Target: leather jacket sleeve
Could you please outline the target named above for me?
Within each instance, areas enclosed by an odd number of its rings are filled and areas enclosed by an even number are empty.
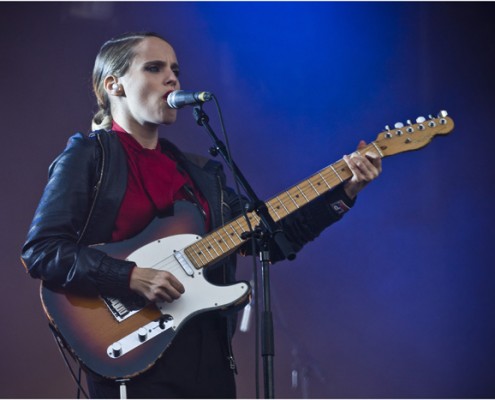
[[[21,258],[27,270],[32,277],[44,280],[46,283],[86,292],[95,292],[111,295],[128,294],[130,290],[128,286],[129,276],[135,263],[110,258],[104,253],[87,245],[94,244],[81,241],[92,204],[98,172],[99,148],[96,140],[85,138],[81,133],[71,137],[65,150],[52,164],[49,169],[49,178],[36,212],[22,250]]]
[[[312,201],[286,218],[281,221],[281,225],[289,240],[293,245],[296,252],[300,251],[305,244],[316,239],[325,229],[342,218],[347,210],[348,210],[354,205],[355,201],[349,198],[341,186],[333,190]]]

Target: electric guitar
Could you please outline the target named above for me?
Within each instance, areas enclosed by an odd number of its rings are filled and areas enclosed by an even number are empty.
[[[157,218],[142,232],[133,238],[122,242],[108,244],[98,247],[109,255],[133,261],[138,265],[168,271],[174,274],[185,287],[185,293],[173,303],[159,303],[147,304],[128,299],[81,295],[58,288],[52,288],[42,282],[41,289],[41,299],[44,310],[59,340],[84,367],[101,376],[114,379],[125,379],[138,375],[152,366],[163,354],[185,322],[199,313],[239,305],[249,299],[250,289],[248,282],[240,282],[226,286],[211,285],[204,277],[205,269],[236,251],[245,241],[243,233],[249,231],[246,219],[242,216],[232,220],[222,227],[202,237],[199,210],[196,218],[190,203],[182,201],[175,204],[174,218]],[[379,134],[376,140],[359,151],[362,153],[373,152],[382,157],[419,149],[427,145],[435,135],[446,135],[454,129],[453,120],[443,111],[436,117],[418,118],[414,124],[408,121],[406,125],[399,123],[392,129],[388,128]],[[353,176],[345,161],[341,159],[265,203],[275,223]],[[247,214],[252,228],[260,224],[260,218],[254,211]]]

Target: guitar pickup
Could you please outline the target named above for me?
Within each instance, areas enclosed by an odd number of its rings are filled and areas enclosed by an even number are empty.
[[[194,271],[192,266],[188,259],[184,256],[182,252],[178,251],[174,251],[174,256],[177,261],[181,266],[187,275],[193,277],[194,275]]]

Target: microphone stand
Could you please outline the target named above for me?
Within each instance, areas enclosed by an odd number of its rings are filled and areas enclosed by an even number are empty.
[[[214,156],[220,153],[233,173],[234,177],[243,188],[250,202],[251,207],[249,211],[256,211],[262,221],[262,225],[255,230],[254,237],[250,239],[258,239],[258,245],[260,253],[260,259],[262,271],[263,299],[262,324],[262,350],[265,391],[265,398],[274,398],[274,370],[273,366],[274,348],[273,321],[271,306],[270,281],[269,264],[270,266],[270,253],[269,249],[270,241],[274,241],[287,259],[292,260],[295,258],[295,252],[292,245],[281,228],[277,226],[268,211],[265,203],[260,200],[228,153],[226,148],[223,142],[221,142],[209,124],[209,118],[200,105],[194,107],[193,115],[198,125],[203,126],[214,141],[214,147],[210,148],[210,153]],[[246,231],[244,237],[254,236]]]

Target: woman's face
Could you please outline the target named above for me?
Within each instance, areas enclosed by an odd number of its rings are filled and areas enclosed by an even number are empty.
[[[167,42],[155,37],[146,37],[134,49],[135,56],[127,72],[117,80],[124,91],[118,102],[118,115],[124,118],[132,125],[136,123],[141,126],[148,125],[170,124],[176,121],[176,110],[170,108],[166,102],[166,95],[171,91],[180,89],[180,84],[178,79],[179,67],[174,50]]]

